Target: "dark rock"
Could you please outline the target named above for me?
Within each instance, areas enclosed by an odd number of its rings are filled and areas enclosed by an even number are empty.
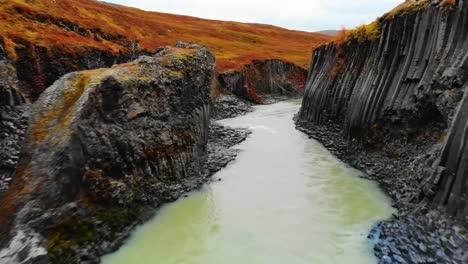
[[[407,261],[402,258],[402,256],[398,255],[394,255],[393,258],[397,263],[404,264],[408,263]]]
[[[218,79],[219,83],[223,90],[255,103],[271,103],[279,100],[275,96],[281,99],[288,98],[297,98],[301,97],[303,93],[307,75],[307,71],[292,63],[285,62],[280,60],[272,59],[273,60],[255,61],[251,64],[245,65],[242,71],[235,71],[219,74]]]
[[[212,119],[217,120],[232,118],[238,116],[243,115],[249,112],[253,111],[252,103],[239,98],[239,97],[232,95],[219,95],[213,99]]]
[[[154,57],[141,57],[136,61],[111,68],[67,74],[44,92],[33,107],[24,148],[24,154],[10,188],[0,203],[0,221],[1,245],[5,247],[0,253],[0,262],[16,262],[20,256],[25,264],[34,259],[65,263],[79,263],[81,259],[94,263],[98,262],[99,256],[109,250],[115,250],[128,235],[130,230],[156,207],[165,202],[175,200],[185,192],[201,186],[206,179],[204,170],[209,134],[210,89],[215,76],[215,59],[209,51],[199,46],[179,43],[176,48],[165,48]]]
[[[379,264],[391,264],[393,263],[392,259],[388,256],[384,256],[379,260]]]

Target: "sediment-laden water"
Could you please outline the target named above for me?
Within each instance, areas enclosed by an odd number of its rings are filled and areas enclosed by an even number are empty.
[[[374,183],[358,177],[360,172],[347,166],[335,158],[321,145],[295,129],[292,118],[299,108],[298,102],[283,102],[267,106],[258,106],[254,112],[241,117],[221,121],[225,125],[250,128],[254,132],[247,141],[237,147],[242,150],[235,162],[214,176],[223,180],[208,185],[201,190],[162,208],[152,220],[138,228],[124,246],[117,252],[102,258],[104,264],[236,264],[240,263],[253,264],[316,264],[338,263],[357,264],[376,263],[371,244],[367,239],[368,232],[377,221],[388,218],[393,211],[389,200]]]

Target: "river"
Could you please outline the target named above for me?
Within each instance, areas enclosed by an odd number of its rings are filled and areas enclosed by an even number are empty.
[[[254,132],[246,141],[238,146],[241,152],[236,160],[213,177],[223,180],[209,184],[199,191],[190,193],[188,197],[163,207],[153,219],[136,229],[123,247],[115,253],[102,257],[105,264],[273,264],[321,264],[336,263],[357,264],[376,263],[377,259],[373,255],[371,242],[367,238],[370,229],[379,221],[390,217],[393,211],[389,200],[375,183],[359,177],[360,172],[346,165],[333,156],[320,144],[295,129],[292,118],[300,106],[298,101],[289,101],[266,106],[257,106],[254,112],[237,118],[224,120],[219,123],[234,127],[248,127]]]

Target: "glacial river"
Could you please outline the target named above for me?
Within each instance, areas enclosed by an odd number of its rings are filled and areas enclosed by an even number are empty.
[[[162,208],[152,220],[136,229],[125,245],[117,252],[103,257],[103,263],[108,264],[296,264],[357,264],[376,263],[371,243],[367,238],[368,233],[377,222],[390,217],[393,211],[389,200],[374,183],[359,177],[360,172],[347,166],[332,155],[320,144],[295,129],[292,118],[299,108],[299,102],[293,101],[266,106],[258,106],[254,112],[241,117],[221,121],[222,124],[234,127],[248,127],[254,132],[245,142],[237,146],[241,152],[236,160],[213,177],[222,179],[222,181],[209,184],[200,191],[191,193],[188,198],[183,198]]]

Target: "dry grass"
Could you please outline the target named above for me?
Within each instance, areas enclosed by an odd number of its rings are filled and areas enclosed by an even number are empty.
[[[428,0],[410,0],[401,4],[395,8],[391,11],[387,13],[383,16],[382,17],[383,20],[392,20],[400,16],[423,10],[429,7],[432,1]]]
[[[455,10],[458,3],[458,0],[443,0],[442,3],[442,7],[447,11],[451,11]]]
[[[132,8],[110,5],[91,0],[9,0],[0,2],[0,35],[11,40],[7,45],[9,51],[14,55],[15,45],[19,45],[22,41],[72,54],[82,52],[90,48],[104,50],[116,54],[129,51],[129,42],[138,40],[142,49],[151,51],[161,46],[172,45],[180,40],[204,45],[211,49],[217,57],[219,70],[223,71],[235,69],[239,69],[240,65],[248,63],[256,59],[265,59],[276,58],[295,63],[303,67],[308,67],[310,51],[321,44],[330,41],[331,37],[319,34],[288,30],[272,26],[255,24],[248,24],[200,19],[191,17],[144,11]]]
[[[376,21],[372,23],[367,25],[363,25],[358,27],[357,28],[352,30],[346,31],[346,37],[347,41],[356,41],[359,43],[363,43],[369,41],[375,41],[380,39],[381,35],[381,27],[380,22]]]
[[[431,6],[431,1],[427,0],[410,0],[401,4],[375,21],[367,25],[363,25],[351,30],[346,30],[344,27],[334,39],[333,43],[339,46],[354,41],[359,43],[363,43],[369,41],[375,41],[380,39],[381,35],[381,31],[382,23],[389,20],[393,20],[398,17],[423,10]],[[459,0],[442,0],[440,7],[445,10],[454,10]]]

